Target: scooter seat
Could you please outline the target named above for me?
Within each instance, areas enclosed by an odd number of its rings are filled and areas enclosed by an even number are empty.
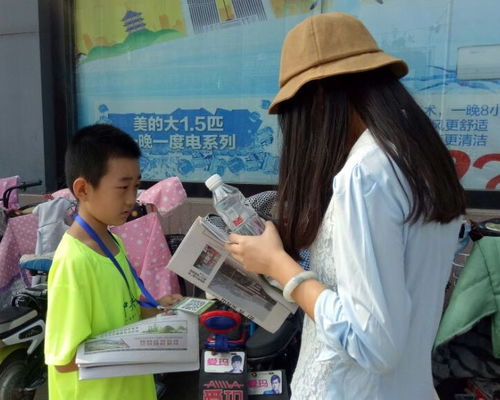
[[[0,311],[0,340],[12,334],[12,331],[34,320],[38,317],[38,313],[35,309],[27,307],[16,307],[12,306],[4,309]]]
[[[49,254],[39,255],[30,254],[22,256],[19,262],[21,268],[26,270],[35,271],[48,272],[51,266],[54,252]]]
[[[268,357],[272,357],[282,352],[299,331],[300,328],[296,320],[296,316],[290,316],[275,333],[271,333],[259,327],[251,337],[247,340],[246,349],[248,359],[263,359]]]

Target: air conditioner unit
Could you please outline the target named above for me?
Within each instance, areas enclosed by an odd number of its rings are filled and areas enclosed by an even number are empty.
[[[457,65],[457,80],[489,80],[500,79],[500,44],[496,45],[483,45],[463,47],[458,48]]]

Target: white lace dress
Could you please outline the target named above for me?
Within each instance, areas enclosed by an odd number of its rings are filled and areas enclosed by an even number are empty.
[[[318,361],[318,357],[324,347],[323,342],[319,341],[316,336],[316,328],[314,322],[306,315],[304,319],[300,353],[296,369],[291,383],[292,395],[292,400],[325,400],[327,384],[334,369],[333,360],[322,361]],[[317,273],[319,280],[326,286],[331,289],[336,290],[336,279],[333,250],[333,201],[331,201],[328,207],[324,217],[316,239],[310,249],[310,269]]]

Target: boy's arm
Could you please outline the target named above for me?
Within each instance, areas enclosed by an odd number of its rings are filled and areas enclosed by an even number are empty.
[[[46,329],[44,347],[45,364],[52,366],[59,372],[69,372],[78,370],[75,361],[78,346],[92,336],[92,297],[92,286],[89,280],[88,269],[93,266],[86,257],[81,256],[79,251],[75,251],[70,240],[65,236],[61,241],[58,248],[59,256],[55,256],[48,277],[48,306],[46,320]]]
[[[171,295],[166,295],[157,300],[158,303],[164,307],[167,308],[181,300],[183,296],[179,294],[173,294]],[[79,369],[76,363],[76,354],[69,363],[65,365],[56,365],[55,367],[58,372],[64,373],[76,371]],[[147,308],[141,306],[141,317],[142,319],[151,317],[160,313],[164,311],[153,308]]]
[[[172,305],[179,301],[184,297],[180,294],[172,294],[170,295],[166,295],[157,300],[158,303],[167,309]],[[151,317],[163,312],[163,310],[159,310],[155,308],[147,308],[141,306],[141,318],[143,319]]]

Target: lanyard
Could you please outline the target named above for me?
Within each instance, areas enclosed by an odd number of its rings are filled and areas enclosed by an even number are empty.
[[[133,299],[134,297],[131,292],[129,284],[124,272],[120,265],[106,245],[102,241],[90,225],[78,215],[76,215],[75,219],[91,238],[98,244],[106,255],[113,263],[125,281],[130,294]],[[156,308],[160,310],[164,309],[153,297],[145,287],[143,282],[138,275],[128,259],[126,258],[131,272],[141,291],[148,301],[144,301],[136,300],[141,306],[151,308]],[[118,243],[115,237],[108,231],[112,238]]]

